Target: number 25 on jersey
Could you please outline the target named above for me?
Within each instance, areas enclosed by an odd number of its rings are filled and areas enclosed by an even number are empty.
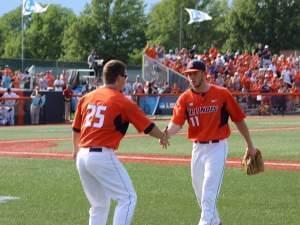
[[[104,121],[104,117],[103,110],[104,112],[107,108],[106,106],[100,105],[100,106],[92,104],[90,104],[87,106],[87,110],[88,112],[85,119],[85,127],[89,127],[100,128],[103,126]]]

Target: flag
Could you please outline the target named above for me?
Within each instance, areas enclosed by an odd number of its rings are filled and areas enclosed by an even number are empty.
[[[43,7],[38,3],[33,0],[23,0],[23,6],[22,13],[24,16],[29,15],[31,15],[33,13],[41,13],[45,12],[48,8],[49,5],[48,5],[45,7]]]
[[[201,22],[206,20],[210,20],[213,18],[208,15],[208,14],[198,10],[185,8],[185,10],[189,13],[190,19],[188,23],[189,24],[191,24],[195,22]]]

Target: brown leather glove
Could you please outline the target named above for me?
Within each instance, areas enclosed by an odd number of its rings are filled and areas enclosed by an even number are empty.
[[[258,148],[255,156],[250,156],[249,154],[245,154],[243,157],[242,162],[242,166],[245,171],[246,171],[247,175],[254,175],[264,171],[264,163],[261,152]]]

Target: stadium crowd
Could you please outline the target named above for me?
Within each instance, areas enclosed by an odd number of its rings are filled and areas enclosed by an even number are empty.
[[[145,47],[144,52],[147,56],[158,61],[167,67],[180,73],[184,70],[189,61],[195,58],[202,60],[207,66],[207,72],[206,77],[209,82],[227,88],[233,92],[248,93],[270,93],[275,95],[282,94],[292,94],[289,98],[287,107],[294,107],[299,104],[300,84],[300,57],[272,54],[268,45],[258,44],[256,48],[251,52],[246,50],[243,52],[232,52],[228,49],[225,53],[221,53],[218,49],[213,46],[207,51],[198,54],[196,44],[190,49],[185,48],[166,51],[164,47],[159,45],[152,45],[150,44]],[[265,105],[272,99],[269,97],[264,97],[261,102]]]

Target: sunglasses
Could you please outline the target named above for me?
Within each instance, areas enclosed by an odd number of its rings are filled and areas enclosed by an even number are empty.
[[[121,74],[120,76],[124,77],[125,79],[129,76],[126,74]]]

